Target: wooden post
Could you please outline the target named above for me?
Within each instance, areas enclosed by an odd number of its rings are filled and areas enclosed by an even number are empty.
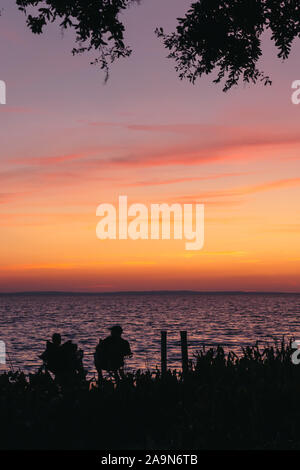
[[[167,370],[167,331],[161,331],[161,374],[162,376],[166,374]]]
[[[182,363],[182,368],[183,376],[187,376],[186,375],[188,371],[188,355],[187,336],[187,332],[185,331],[181,331],[180,334],[181,339],[181,343]]]

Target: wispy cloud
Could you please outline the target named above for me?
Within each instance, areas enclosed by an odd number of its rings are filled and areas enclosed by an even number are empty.
[[[233,127],[206,125],[154,125],[132,124],[98,123],[97,125],[104,127],[111,126],[123,126],[127,129],[138,130],[145,129],[149,132],[172,132],[179,137],[171,144],[160,138],[142,141],[138,139],[130,142],[117,141],[107,145],[90,145],[86,148],[79,150],[59,153],[52,155],[25,157],[9,160],[13,163],[36,166],[48,166],[62,164],[71,165],[78,169],[84,168],[88,169],[125,168],[144,168],[168,166],[192,166],[224,161],[246,161],[263,157],[270,158],[281,149],[298,148],[300,144],[300,133],[292,131],[283,131],[279,129],[248,129]]]
[[[199,252],[191,253],[192,252],[184,253],[182,256],[186,258],[191,258],[197,256],[213,256],[211,257],[219,256],[223,256],[228,257],[226,256],[233,257],[243,257],[247,255],[247,252],[243,251],[203,251]]]
[[[299,234],[300,232],[300,223],[296,223],[294,224],[284,224],[274,225],[267,231],[277,232],[290,233]]]
[[[36,165],[56,165],[60,163],[86,158],[92,155],[98,155],[106,151],[107,147],[104,148],[90,149],[81,152],[77,152],[58,155],[52,156],[30,157],[19,158],[12,161],[19,164]]]
[[[0,109],[0,113],[5,113],[24,114],[28,114],[35,113],[37,110],[33,108],[25,107],[20,107],[14,106],[16,107],[10,106],[1,106]]]
[[[214,198],[223,198],[241,196],[258,193],[263,191],[300,186],[300,178],[288,178],[280,180],[268,182],[261,184],[251,186],[247,186],[236,188],[221,190],[204,191],[196,195],[191,195],[181,196],[181,200],[196,200],[201,199],[202,201],[206,199]]]
[[[126,183],[125,186],[129,186],[133,187],[140,186],[152,186],[163,185],[176,184],[197,181],[214,180],[216,179],[230,177],[245,175],[250,173],[222,173],[218,174],[207,175],[202,177],[192,177],[178,178],[163,180],[151,180],[147,181],[147,180],[135,182]]]
[[[6,192],[8,193],[0,193],[0,204],[6,204],[16,200],[17,199],[22,196],[29,194],[30,193],[20,192],[10,192],[12,193]]]

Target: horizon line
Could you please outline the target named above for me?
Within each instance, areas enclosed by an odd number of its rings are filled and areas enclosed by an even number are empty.
[[[4,292],[0,292],[0,296],[5,295],[120,295],[125,294],[138,295],[149,294],[153,295],[158,294],[196,294],[203,295],[212,294],[219,295],[242,294],[246,295],[257,294],[262,295],[266,294],[289,295],[300,295],[300,291],[258,291],[236,290],[221,290],[203,291],[183,289],[179,289],[171,290],[166,289],[164,290],[141,290],[133,291],[135,290],[103,291],[96,292],[84,291],[61,291],[57,290],[51,291],[24,291]]]

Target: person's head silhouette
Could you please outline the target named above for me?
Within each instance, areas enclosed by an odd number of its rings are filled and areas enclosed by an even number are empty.
[[[122,335],[123,331],[122,327],[119,325],[114,325],[113,327],[109,328],[111,332],[111,335],[114,337],[120,337]]]
[[[54,333],[52,336],[52,343],[56,346],[60,346],[61,342],[61,335],[58,333]]]

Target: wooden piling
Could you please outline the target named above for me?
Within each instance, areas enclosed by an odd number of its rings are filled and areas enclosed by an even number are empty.
[[[182,363],[182,368],[183,376],[187,376],[186,375],[188,371],[188,355],[187,336],[187,332],[185,331],[181,331],[180,334],[181,339],[181,343]]]
[[[167,331],[161,331],[161,374],[162,376],[166,374],[167,370]]]

